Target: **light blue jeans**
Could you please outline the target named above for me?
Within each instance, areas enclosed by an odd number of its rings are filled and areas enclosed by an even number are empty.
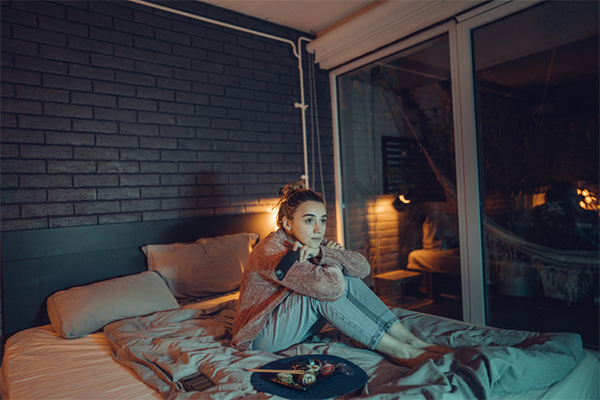
[[[319,331],[329,322],[343,333],[373,350],[377,347],[381,339],[398,320],[398,319],[361,279],[345,276],[346,286],[345,296],[334,302],[320,301],[293,291],[274,311],[266,325],[251,345],[250,350],[262,350],[270,352],[276,352],[287,348],[295,344],[300,343]]]

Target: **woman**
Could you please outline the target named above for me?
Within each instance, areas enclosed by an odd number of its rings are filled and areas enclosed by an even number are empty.
[[[370,273],[370,265],[361,254],[346,249],[337,243],[324,239],[327,215],[323,199],[317,192],[304,188],[302,182],[289,184],[281,190],[277,220],[278,230],[270,234],[256,246],[250,255],[244,271],[238,308],[233,327],[233,346],[241,350],[260,350],[276,352],[303,341],[320,330],[329,322],[343,333],[373,350],[383,353],[396,363],[411,367],[426,359],[437,359],[452,350],[422,341],[408,331],[372,291],[360,280]],[[299,250],[298,259],[280,281],[277,277],[275,270],[279,262],[287,252]]]

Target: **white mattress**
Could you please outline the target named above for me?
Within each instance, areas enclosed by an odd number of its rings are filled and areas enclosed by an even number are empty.
[[[10,337],[5,346],[5,352],[0,373],[1,399],[29,400],[40,399],[134,399],[138,400],[153,399],[162,399],[159,393],[139,380],[132,370],[120,364],[113,359],[110,347],[104,333],[98,332],[82,338],[68,340],[61,337],[54,331],[51,324],[22,331]],[[225,301],[236,299],[240,293],[233,293],[197,303],[191,304],[182,307],[199,309],[207,308]]]
[[[49,325],[23,330],[12,336],[7,342],[0,377],[1,399],[8,399],[134,399],[161,399],[159,393],[139,380],[130,369],[114,361],[105,335],[100,332],[89,335],[83,338],[69,340],[59,337]],[[521,400],[530,399],[600,399],[600,388],[597,383],[600,375],[600,363],[597,357],[588,352],[582,362],[561,381],[548,388],[523,392],[513,396],[493,397],[505,399]],[[232,300],[238,298],[238,292],[182,307],[198,309],[208,308],[221,302]]]

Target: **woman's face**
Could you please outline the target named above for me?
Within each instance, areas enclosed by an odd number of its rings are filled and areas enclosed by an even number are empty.
[[[284,228],[288,237],[292,241],[298,241],[312,248],[319,248],[325,234],[326,222],[327,219],[325,206],[321,202],[308,201],[299,205],[294,212],[292,220],[284,219]]]

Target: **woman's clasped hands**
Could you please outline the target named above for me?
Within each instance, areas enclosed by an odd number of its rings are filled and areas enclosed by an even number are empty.
[[[299,250],[298,262],[303,262],[309,259],[314,258],[321,258],[321,247],[314,248],[307,245],[305,245],[298,241],[295,241],[293,245],[293,251]],[[325,245],[325,247],[333,249],[341,250],[345,250],[345,247],[338,243],[332,241],[328,241]]]

